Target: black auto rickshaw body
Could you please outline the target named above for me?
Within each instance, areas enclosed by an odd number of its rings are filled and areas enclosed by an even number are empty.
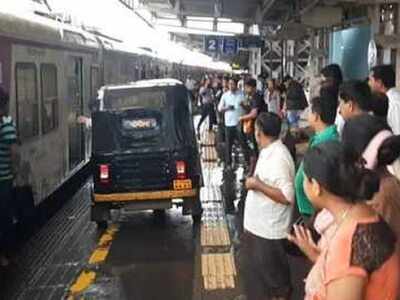
[[[138,81],[127,85],[105,86],[99,90],[98,109],[92,113],[92,126],[93,146],[92,165],[94,169],[94,185],[91,212],[92,220],[103,226],[110,217],[110,210],[118,208],[127,207],[131,210],[164,210],[172,207],[173,203],[183,205],[183,214],[191,214],[196,222],[200,220],[202,211],[199,193],[202,182],[202,176],[200,160],[191,111],[191,104],[186,87],[179,81],[172,79]]]

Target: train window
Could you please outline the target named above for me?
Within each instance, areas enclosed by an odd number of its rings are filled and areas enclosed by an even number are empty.
[[[22,141],[38,135],[39,131],[39,121],[38,115],[39,111],[38,107],[37,86],[36,65],[32,63],[16,63],[16,87],[17,109],[17,125],[19,136]]]
[[[57,69],[56,65],[50,64],[41,64],[41,90],[42,94],[41,101],[41,111],[42,129],[42,133],[45,134],[49,132],[58,127],[58,121],[59,117],[58,106]]]

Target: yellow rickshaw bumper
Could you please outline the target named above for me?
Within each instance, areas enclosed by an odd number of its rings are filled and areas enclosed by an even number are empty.
[[[156,200],[169,199],[182,198],[195,197],[197,194],[197,189],[190,189],[186,190],[168,190],[162,191],[140,192],[124,193],[102,194],[94,194],[94,202],[126,202],[135,201]]]

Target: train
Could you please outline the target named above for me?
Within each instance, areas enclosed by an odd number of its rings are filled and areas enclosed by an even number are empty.
[[[123,42],[101,34],[92,32],[39,15],[18,15],[7,12],[0,12],[0,86],[10,94],[9,112],[16,124],[19,141],[19,156],[17,167],[16,185],[30,188],[35,208],[44,201],[68,180],[89,163],[91,155],[91,131],[78,121],[80,116],[90,116],[90,103],[97,95],[98,89],[104,85],[125,83],[144,79],[163,78],[169,77],[183,80],[190,73],[194,78],[211,71],[219,71],[206,66],[196,66],[174,62],[157,56],[152,50],[133,47],[126,47]]]

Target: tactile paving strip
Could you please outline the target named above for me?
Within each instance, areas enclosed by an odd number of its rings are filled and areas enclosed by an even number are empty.
[[[215,146],[215,134],[213,131],[203,130],[200,137],[200,142],[201,146],[209,146],[207,147]]]
[[[202,154],[203,152],[202,158],[203,162],[216,162],[218,159],[217,153],[215,147],[203,146],[202,149]]]
[[[221,203],[222,198],[220,188],[216,186],[205,186],[207,187],[203,187],[200,191],[200,196],[202,200],[202,203],[214,202],[218,202]]]
[[[212,225],[202,224],[201,231],[201,244],[203,247],[222,246],[228,246],[230,245],[230,241],[229,234],[226,222],[220,222]]]
[[[222,289],[235,288],[235,277],[237,273],[236,270],[234,260],[232,253],[226,253],[222,254],[203,254],[201,259],[202,269],[202,274],[204,281],[204,286],[205,290],[213,290]]]
[[[204,130],[201,139],[202,144],[201,153],[205,186],[200,192],[201,201],[204,209],[200,234],[200,240],[202,253],[201,258],[201,265],[204,291],[213,292],[218,290],[235,289],[236,275],[236,270],[233,256],[231,252],[231,243],[220,187],[215,181],[217,172],[217,153],[215,147],[211,146],[214,142],[214,134]]]

